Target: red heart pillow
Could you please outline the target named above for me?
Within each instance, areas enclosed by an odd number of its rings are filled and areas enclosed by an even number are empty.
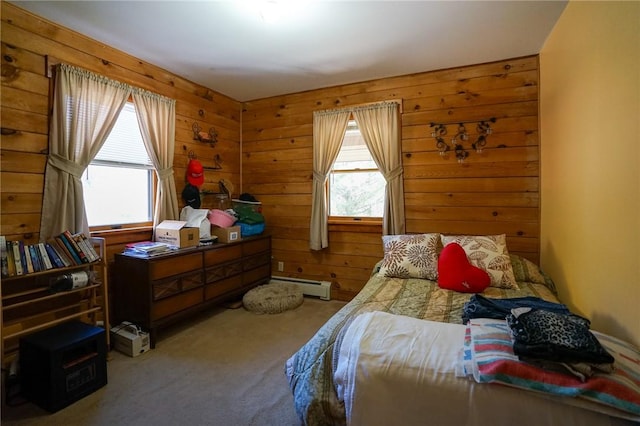
[[[438,260],[438,284],[441,288],[468,293],[477,293],[481,292],[490,285],[491,280],[487,272],[470,264],[463,248],[458,243],[449,243],[443,249]]]

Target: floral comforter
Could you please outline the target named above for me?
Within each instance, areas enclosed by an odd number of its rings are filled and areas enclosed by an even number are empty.
[[[385,277],[377,273],[379,265],[377,265],[367,283],[355,298],[346,305],[324,324],[316,334],[285,363],[285,372],[293,394],[296,411],[301,420],[307,425],[341,425],[346,423],[344,406],[337,396],[333,381],[334,368],[336,364],[334,350],[339,347],[343,332],[354,318],[362,312],[378,311],[441,322],[462,323],[461,317],[464,304],[469,300],[471,294],[452,291],[439,288],[436,282],[422,279],[405,279]],[[505,298],[535,296],[553,302],[558,302],[553,282],[527,260],[515,255],[510,256],[519,290],[489,287],[481,294],[490,298]]]

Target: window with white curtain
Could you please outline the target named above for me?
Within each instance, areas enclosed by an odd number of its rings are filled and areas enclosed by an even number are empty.
[[[144,145],[136,116],[135,107],[132,102],[128,102],[121,111],[115,125],[101,149],[86,170],[82,177],[86,212],[90,227],[109,227],[114,228],[150,223],[153,219],[155,172]]]
[[[330,174],[328,187],[329,199],[329,216],[335,218],[339,217],[360,218],[381,218],[383,214],[385,190],[385,180],[374,161],[355,120],[350,120],[345,133],[340,151]]]

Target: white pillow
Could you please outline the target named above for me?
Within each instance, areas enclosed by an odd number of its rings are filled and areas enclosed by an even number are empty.
[[[437,251],[439,238],[439,234],[408,234],[406,235],[388,235],[382,237],[383,243],[384,257],[380,267],[379,273],[387,277],[408,278],[416,278],[433,280],[437,280],[437,268],[438,258]]]
[[[509,289],[519,289],[513,271],[508,251],[506,245],[506,237],[504,233],[500,235],[476,236],[463,235],[453,236],[441,236],[442,245],[445,246],[450,243],[454,242],[459,244],[464,250],[469,260],[472,265],[484,270],[488,273],[491,279],[490,286]]]
[[[188,227],[195,227],[199,228],[199,240],[207,239],[211,239],[211,224],[208,219],[208,209],[195,209],[190,206],[185,206],[181,211],[180,216],[180,220],[187,222],[185,226]]]

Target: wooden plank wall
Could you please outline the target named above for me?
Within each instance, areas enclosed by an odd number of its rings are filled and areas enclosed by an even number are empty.
[[[365,283],[373,266],[382,256],[380,226],[331,226],[330,249],[313,253],[308,247],[311,203],[312,111],[402,98],[402,141],[407,232],[431,232],[480,234],[507,233],[509,250],[539,261],[538,56],[345,85],[247,102],[241,108],[241,103],[31,14],[6,2],[1,2],[2,136],[0,143],[1,232],[9,239],[38,240],[45,165],[48,142],[49,82],[44,65],[49,56],[177,100],[175,172],[178,191],[184,186],[188,151],[193,150],[205,166],[213,166],[216,153],[222,157],[222,171],[206,171],[205,189],[216,190],[219,179],[229,179],[237,189],[254,195],[262,202],[268,231],[273,234],[273,271],[280,260],[285,264],[283,275],[333,281],[333,297],[349,300]],[[443,160],[436,151],[429,122],[498,118],[483,154],[472,152],[465,163],[460,166],[452,155]],[[149,239],[149,231],[107,236],[109,258],[127,242]],[[196,121],[206,130],[214,126],[220,135],[216,148],[193,141],[191,126]]]
[[[38,241],[46,156],[48,149],[49,107],[50,82],[46,75],[46,58],[51,57],[168,97],[176,99],[176,123],[174,168],[179,202],[182,207],[181,191],[186,182],[185,177],[189,151],[193,151],[206,168],[214,166],[214,155],[221,155],[223,170],[205,170],[205,183],[202,189],[217,191],[219,179],[228,179],[238,188],[240,184],[240,124],[241,106],[239,102],[105,45],[45,20],[6,2],[2,2],[1,59],[2,79],[1,94],[2,134],[0,142],[1,174],[1,233],[9,239],[20,239],[31,242]],[[109,258],[121,250],[126,242],[150,239],[150,230],[134,232],[114,235],[106,234]],[[193,140],[192,126],[195,121],[206,131],[213,126],[218,132],[218,144],[214,147]]]
[[[312,169],[312,111],[402,98],[402,143],[407,233],[434,232],[453,234],[507,234],[508,250],[539,262],[539,145],[538,122],[538,56],[531,56],[478,65],[358,83],[257,100],[244,104],[242,122],[242,190],[255,196],[262,202],[268,228],[273,235],[274,272],[278,262],[284,262],[283,275],[331,281],[333,297],[348,300],[359,291],[368,278],[372,267],[382,256],[381,227],[344,225],[330,227],[330,247],[320,252],[309,251],[309,221],[311,209]],[[443,159],[436,149],[429,123],[488,119],[492,117],[498,118],[483,154],[472,152],[464,164],[458,164],[453,154]],[[476,125],[467,125],[473,139]],[[456,128],[449,126],[449,134]]]

